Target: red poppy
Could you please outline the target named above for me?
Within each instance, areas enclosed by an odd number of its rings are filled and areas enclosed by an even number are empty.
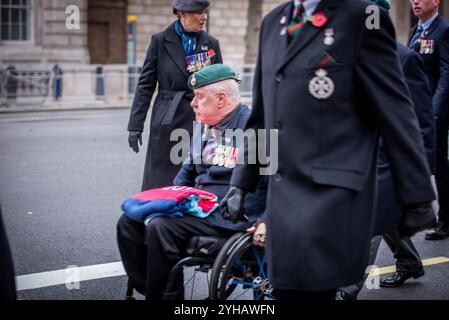
[[[211,57],[215,56],[215,51],[213,49],[209,49],[211,50],[208,50],[209,57]]]
[[[313,15],[313,17],[312,22],[313,26],[318,27],[318,28],[323,26],[327,23],[327,19],[326,15],[322,12],[318,12]]]

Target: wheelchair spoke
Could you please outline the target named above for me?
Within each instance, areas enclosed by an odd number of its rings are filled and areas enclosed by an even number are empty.
[[[194,272],[194,277],[192,282],[191,295],[190,300],[193,300],[193,295],[195,284],[195,280],[197,271]]]
[[[256,259],[257,264],[259,268],[259,275],[263,277],[263,278],[267,278],[264,268],[266,260],[266,256],[265,253],[261,259],[259,252],[255,246],[252,247],[254,255]]]
[[[193,274],[185,284],[184,286],[186,286],[193,280],[194,280],[195,277],[197,272],[199,271],[194,271]]]

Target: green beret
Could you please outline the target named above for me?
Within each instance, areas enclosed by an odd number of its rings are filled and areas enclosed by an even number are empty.
[[[225,64],[214,64],[194,73],[189,77],[188,82],[188,86],[193,90],[211,84],[222,81],[228,79],[233,79],[240,83],[236,73],[232,68]]]
[[[382,7],[388,11],[389,11],[391,7],[389,1],[387,0],[372,0],[370,1]]]

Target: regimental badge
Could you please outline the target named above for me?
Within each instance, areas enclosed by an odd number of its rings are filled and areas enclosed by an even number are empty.
[[[323,69],[318,69],[315,73],[316,77],[312,78],[309,83],[309,91],[312,96],[317,99],[322,100],[328,99],[334,92],[335,86],[333,81],[327,76],[328,72]]]
[[[193,88],[196,84],[196,77],[193,75],[191,78],[191,79],[190,83]]]
[[[329,28],[325,30],[325,34],[324,43],[325,45],[330,46],[335,42],[334,34],[334,30],[331,28]]]

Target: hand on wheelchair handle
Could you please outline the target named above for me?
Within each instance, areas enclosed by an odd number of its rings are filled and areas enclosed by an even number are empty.
[[[129,135],[128,139],[129,145],[137,154],[139,151],[139,142],[141,146],[142,144],[142,133],[139,131],[129,131]]]
[[[265,247],[267,228],[265,222],[261,219],[259,218],[254,225],[247,229],[246,231],[250,233],[253,233],[253,245],[260,247]]]
[[[231,186],[229,190],[223,199],[220,204],[220,213],[224,219],[229,220],[233,223],[237,223],[239,220],[243,220],[245,211],[243,206],[245,201],[246,193],[244,190],[237,187]]]

